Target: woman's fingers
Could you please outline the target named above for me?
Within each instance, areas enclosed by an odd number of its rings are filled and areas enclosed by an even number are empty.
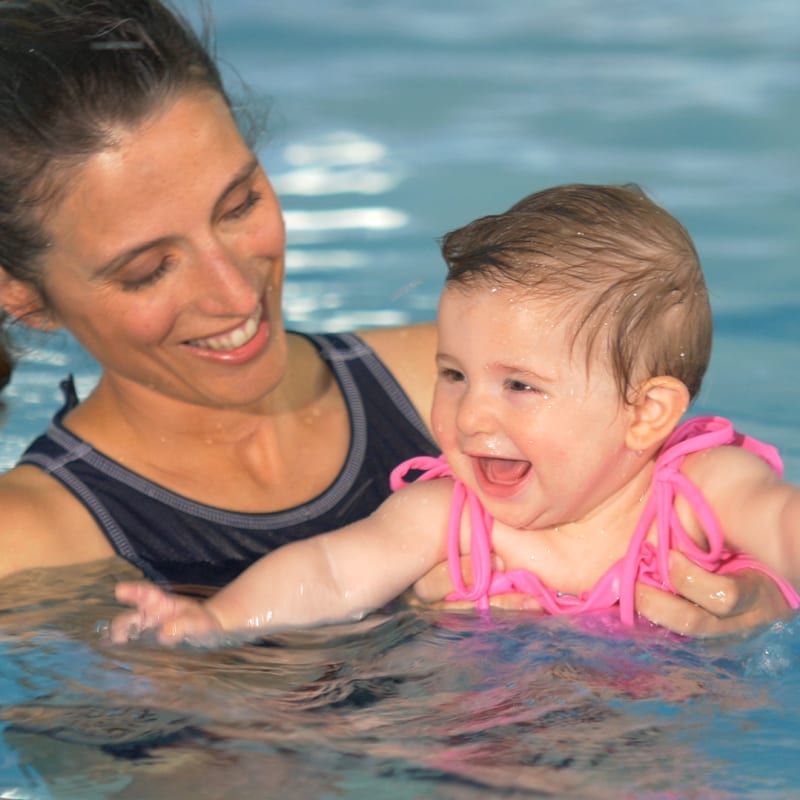
[[[415,599],[411,604],[423,604],[454,609],[475,607],[473,601],[450,601],[444,600],[455,588],[451,579],[449,566],[448,562],[440,562],[414,584],[412,588]],[[469,554],[461,557],[460,567],[462,579],[467,586],[472,584],[472,562]],[[503,569],[503,563],[497,556],[492,555],[492,570],[498,570]],[[519,600],[517,605],[505,606],[501,603],[497,603],[498,607],[518,608],[526,608],[531,606],[519,605]]]
[[[454,589],[450,576],[447,562],[440,562],[414,584],[413,593],[415,600],[423,604],[435,604],[442,600]]]
[[[751,596],[753,590],[758,590],[758,585],[747,579],[745,572],[723,575],[707,571],[695,564],[680,552],[674,551],[670,554],[670,577],[679,595],[719,617],[725,617],[737,614],[752,607],[755,598]]]
[[[715,637],[747,632],[786,616],[790,609],[780,589],[767,575],[755,570],[749,570],[723,575],[711,573],[694,564],[680,553],[672,552],[671,556],[670,577],[679,595],[641,584],[637,586],[637,612],[656,624],[678,633],[696,637]]]
[[[707,610],[682,597],[648,585],[638,584],[636,592],[636,607],[638,614],[655,624],[679,634],[698,637],[724,636],[724,631],[720,630],[722,620]]]
[[[779,588],[767,575],[752,569],[724,575],[712,573],[698,566],[680,553],[673,551],[670,555],[670,576],[678,595],[643,584],[637,584],[636,608],[639,614],[658,625],[680,634],[697,637],[718,637],[747,632],[786,616],[790,609]],[[421,603],[443,609],[473,608],[475,604],[469,601],[448,601],[444,599],[453,588],[447,564],[443,563],[435,567],[414,585],[412,603]],[[491,597],[492,607],[514,610],[538,610],[542,607],[532,598],[523,594],[507,594]],[[465,582],[470,583],[470,560],[465,556],[461,565]]]

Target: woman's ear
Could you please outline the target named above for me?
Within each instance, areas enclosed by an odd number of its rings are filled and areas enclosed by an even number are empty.
[[[658,446],[668,438],[689,406],[690,398],[688,389],[684,383],[678,379],[670,376],[658,376],[644,381],[638,389],[632,406],[633,416],[626,437],[626,446],[632,451],[646,451],[654,446]]]
[[[11,277],[5,269],[0,266],[0,307],[15,321],[37,330],[55,330],[61,326],[53,320],[39,292],[29,284]]]

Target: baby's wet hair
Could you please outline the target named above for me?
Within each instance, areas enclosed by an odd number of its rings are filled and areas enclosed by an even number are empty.
[[[499,286],[563,304],[574,330],[573,346],[579,342],[586,345],[587,366],[598,348],[604,348],[623,399],[630,403],[635,388],[645,379],[667,374],[684,382],[692,398],[698,395],[711,356],[712,320],[707,288],[694,244],[683,225],[633,184],[621,186],[573,184],[549,188],[525,197],[504,213],[482,217],[445,235],[440,243],[447,268],[447,286]]]

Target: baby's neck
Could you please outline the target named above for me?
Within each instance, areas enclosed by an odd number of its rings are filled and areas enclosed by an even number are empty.
[[[626,554],[651,490],[654,460],[643,462],[642,467],[615,494],[576,519],[534,530],[522,530],[511,528],[495,521],[492,538],[495,551],[502,561],[506,570],[519,568],[531,571],[551,588],[567,593],[576,594],[591,589],[607,570]]]

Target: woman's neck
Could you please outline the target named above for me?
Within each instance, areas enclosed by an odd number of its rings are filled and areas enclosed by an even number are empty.
[[[186,403],[138,384],[105,375],[89,398],[68,415],[65,425],[100,451],[135,472],[178,493],[214,505],[241,511],[267,511],[285,509],[311,499],[329,487],[342,467],[348,450],[350,435],[347,410],[335,380],[311,343],[299,337],[291,337],[288,371],[272,392],[250,406],[221,408]]]

